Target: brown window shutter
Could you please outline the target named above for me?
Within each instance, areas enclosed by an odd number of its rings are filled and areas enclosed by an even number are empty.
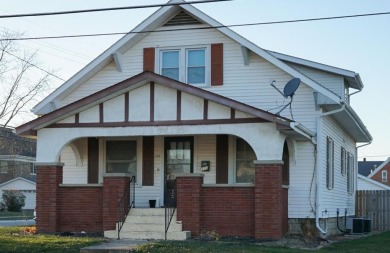
[[[98,183],[98,173],[99,153],[99,140],[96,138],[88,138],[88,184],[94,184]]]
[[[142,181],[142,185],[145,186],[153,186],[154,184],[154,137],[152,136],[146,136],[148,137],[143,137],[143,160]]]
[[[223,44],[221,43],[219,44],[212,44],[211,47],[211,85],[214,86],[222,85],[223,83]]]
[[[155,48],[144,48],[143,51],[143,71],[149,71],[154,72],[155,70]]]
[[[228,135],[217,135],[216,148],[216,183],[219,184],[227,184],[228,182]]]

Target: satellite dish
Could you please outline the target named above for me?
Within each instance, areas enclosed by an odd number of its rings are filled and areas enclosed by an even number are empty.
[[[298,78],[294,78],[289,81],[286,84],[282,93],[273,83],[276,81],[272,81],[271,86],[273,86],[282,96],[286,98],[290,97],[290,102],[285,105],[279,112],[276,113],[276,115],[280,115],[280,112],[282,112],[286,107],[290,105],[290,108],[293,100],[293,97],[301,82],[302,81]]]
[[[298,78],[294,78],[287,82],[287,83],[284,88],[284,97],[292,97],[299,86],[301,82],[302,81]]]

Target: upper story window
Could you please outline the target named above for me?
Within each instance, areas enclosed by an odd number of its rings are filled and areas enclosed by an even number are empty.
[[[382,182],[387,182],[388,180],[387,181],[388,174],[386,170],[383,170],[382,173]]]
[[[209,79],[210,67],[207,60],[209,52],[208,47],[202,47],[198,48],[186,48],[160,49],[160,74],[167,77],[183,82],[198,86],[204,86],[209,84]]]

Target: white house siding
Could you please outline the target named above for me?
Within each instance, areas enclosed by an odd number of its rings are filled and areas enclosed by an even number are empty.
[[[123,72],[118,72],[113,62],[107,66],[83,84],[77,88],[69,95],[63,99],[62,105],[66,105],[109,86],[142,72],[143,52],[143,48],[152,47],[157,48],[208,45],[215,43],[223,43],[224,47],[224,81],[223,86],[203,88],[205,89],[256,107],[276,113],[278,109],[270,110],[287,101],[269,84],[274,80],[277,87],[283,91],[284,85],[293,77],[286,73],[250,51],[249,56],[249,65],[244,66],[242,52],[240,45],[216,30],[210,29],[211,30],[169,31],[165,32],[151,33],[132,48],[123,54]],[[312,89],[303,84],[297,90],[292,107],[294,119],[300,122],[312,131],[315,130],[315,121],[313,116],[314,110],[314,99]],[[289,111],[286,110],[280,114],[291,118]],[[158,57],[158,52],[156,49],[156,57]]]
[[[308,141],[300,141],[295,143],[295,157],[290,157],[290,179],[288,207],[289,211],[289,218],[314,218],[315,200],[315,178],[313,178],[315,165],[314,154],[314,145]]]
[[[343,97],[344,91],[344,80],[342,76],[322,71],[304,66],[296,64],[289,63],[289,65],[311,78],[320,84],[338,95],[338,96]]]
[[[322,163],[321,168],[321,184],[320,199],[321,211],[326,211],[328,212],[327,216],[332,217],[336,216],[337,207],[342,209],[348,208],[348,215],[354,215],[355,209],[355,194],[347,194],[347,175],[341,175],[341,147],[345,148],[347,152],[351,153],[354,157],[355,187],[356,189],[357,167],[356,150],[355,143],[352,138],[349,137],[346,131],[339,126],[330,116],[323,117],[323,133],[321,143],[323,144],[322,149],[323,150],[321,159]],[[328,191],[326,184],[326,141],[327,136],[331,137],[334,142],[334,189]]]
[[[82,163],[80,167],[76,165],[76,160],[75,155],[72,149],[69,145],[65,146],[61,153],[60,158],[60,163],[64,163],[63,172],[63,184],[87,184],[88,163],[87,150],[88,143],[86,138],[82,139],[78,140],[78,142],[80,149],[80,154]]]
[[[195,137],[195,152],[196,152],[194,164],[194,173],[204,173],[204,184],[215,184],[216,182],[216,135],[200,135]],[[210,171],[201,171],[201,161],[210,161]]]

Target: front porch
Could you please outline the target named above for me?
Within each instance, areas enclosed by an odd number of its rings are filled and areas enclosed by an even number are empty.
[[[190,231],[192,237],[198,236],[205,231],[214,231],[223,236],[232,236],[253,237],[258,239],[271,238],[281,238],[288,230],[288,187],[282,186],[282,161],[255,161],[255,180],[253,185],[204,184],[204,174],[197,173],[177,175],[177,205],[176,216],[183,231]],[[104,235],[116,238],[118,207],[121,198],[126,195],[125,205],[129,205],[131,198],[130,187],[130,174],[120,174],[105,176],[101,184],[71,185],[62,184],[63,164],[38,164],[38,174],[37,225],[40,231],[48,233],[71,231],[99,232],[108,231]],[[161,236],[164,232],[163,226],[160,231],[143,231],[150,235],[149,239],[164,239],[157,236],[156,232]],[[145,239],[138,230],[132,239]],[[130,223],[136,218],[130,213],[127,219]],[[140,209],[143,213],[148,214],[147,209]],[[126,238],[125,231],[120,238]],[[174,219],[173,226],[177,226]]]

